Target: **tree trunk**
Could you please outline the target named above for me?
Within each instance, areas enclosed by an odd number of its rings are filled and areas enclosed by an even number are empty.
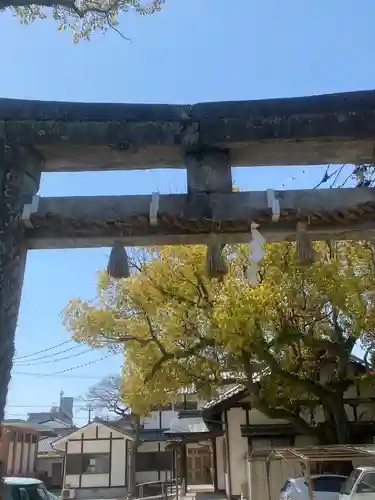
[[[4,419],[4,413],[14,353],[14,339],[21,296],[27,249],[27,244],[24,232],[24,226],[20,219],[25,202],[29,203],[39,188],[40,172],[40,160],[22,148],[7,146],[4,139],[0,139],[0,424]],[[4,473],[4,463],[0,470],[0,474]]]
[[[336,444],[341,445],[354,444],[349,425],[349,422],[342,399],[337,400],[337,398],[332,400],[329,408],[323,406],[325,418],[325,437],[324,441],[320,440],[319,444],[323,446]],[[320,467],[320,473],[333,473],[345,475],[349,475],[353,469],[352,461],[348,460],[349,461],[333,461],[321,462]]]
[[[139,438],[140,424],[140,416],[133,416],[134,441],[132,442],[131,451],[129,472],[128,493],[128,497],[132,498],[136,497],[136,489],[137,483],[136,484],[137,461],[137,453],[140,442]]]

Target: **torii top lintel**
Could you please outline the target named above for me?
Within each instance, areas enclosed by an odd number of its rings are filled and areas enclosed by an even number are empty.
[[[375,141],[375,90],[315,96],[246,101],[201,103],[192,105],[77,103],[50,102],[7,99],[0,99],[0,129],[6,141],[34,148],[44,157],[44,171],[77,171],[172,167],[183,167],[185,152],[209,149],[220,149],[229,151],[231,166],[298,165],[312,165],[330,163],[372,163],[374,159]]]

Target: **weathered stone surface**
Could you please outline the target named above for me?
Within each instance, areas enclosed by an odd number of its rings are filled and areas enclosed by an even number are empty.
[[[126,245],[199,244],[209,244],[212,233],[220,234],[220,242],[249,242],[251,222],[259,223],[261,233],[270,241],[296,240],[296,222],[310,220],[308,230],[313,239],[369,239],[375,236],[375,188],[349,188],[345,189],[281,191],[274,192],[280,203],[280,220],[276,223],[271,222],[272,213],[268,205],[266,192],[244,192],[232,193],[161,195],[159,200],[158,225],[151,225],[149,218],[151,196],[116,196],[41,198],[38,211],[31,218],[34,228],[26,231],[29,248],[70,248],[112,246],[114,240],[120,240]]]
[[[27,249],[27,244],[24,230],[20,218],[23,207],[38,190],[40,177],[40,157],[31,155],[26,149],[16,146],[10,147],[4,140],[0,138],[0,423],[4,417],[4,412],[14,352],[14,339],[21,296]]]
[[[186,105],[119,103],[90,103],[68,102],[55,102],[0,98],[0,121],[26,121],[30,122],[39,121],[90,122],[119,122],[123,121],[144,122],[164,122],[173,121],[182,122],[191,120],[191,105]]]
[[[205,103],[189,105],[73,103],[61,103],[0,99],[0,126],[4,131],[8,142],[35,147],[45,158],[44,170],[61,171],[166,167],[184,167],[185,153],[209,148],[228,150],[232,166],[250,165],[310,165],[328,163],[365,163],[373,161],[375,142],[375,91],[362,91],[330,95],[237,102]]]

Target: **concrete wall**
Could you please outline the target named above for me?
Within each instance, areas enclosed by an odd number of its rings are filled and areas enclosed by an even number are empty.
[[[61,487],[63,481],[63,477],[64,458],[61,456],[38,456],[36,462],[36,472],[46,484],[47,488],[52,487]],[[61,476],[58,478],[53,476],[53,464],[60,464]]]

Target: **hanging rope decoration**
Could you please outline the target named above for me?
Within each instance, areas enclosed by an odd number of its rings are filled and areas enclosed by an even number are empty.
[[[307,231],[308,227],[308,222],[298,222],[296,229],[296,259],[298,264],[302,266],[306,266],[310,265],[314,263],[316,259],[315,253],[310,236]]]
[[[211,236],[211,241],[207,247],[206,260],[206,273],[209,279],[217,278],[222,279],[228,272],[228,266],[223,256],[222,252],[224,245],[221,244],[219,238],[215,236]]]
[[[247,278],[250,285],[258,285],[258,280],[259,262],[263,259],[265,252],[263,246],[266,240],[260,233],[257,229],[259,226],[258,224],[253,222],[251,225],[251,233],[252,239],[248,246],[250,251],[249,260],[249,264],[246,271]]]
[[[130,277],[129,263],[127,254],[125,249],[121,241],[115,241],[109,257],[109,260],[107,268],[107,272],[110,277],[114,279],[121,279]]]

